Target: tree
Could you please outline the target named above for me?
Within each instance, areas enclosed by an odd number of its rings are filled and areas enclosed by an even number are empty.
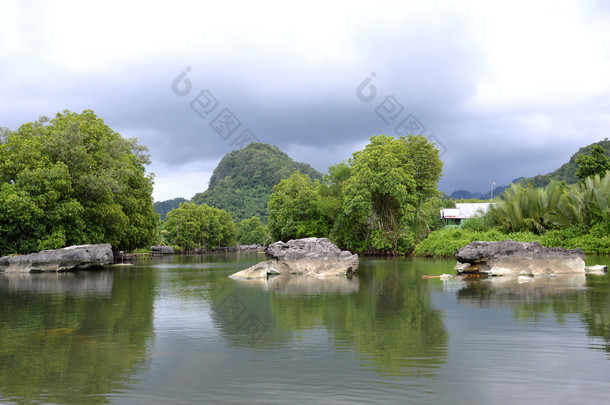
[[[421,135],[396,138],[381,135],[370,137],[370,143],[361,151],[355,152],[350,161],[350,178],[343,182],[342,191],[343,197],[342,212],[338,217],[333,230],[334,238],[347,248],[359,251],[379,250],[406,251],[411,249],[415,234],[412,228],[416,225],[418,208],[429,198],[434,197],[437,193],[436,186],[441,175],[442,166],[437,149]]]
[[[89,243],[109,243],[118,249],[129,249],[149,244],[155,237],[158,217],[153,211],[152,198],[153,174],[147,173],[144,166],[150,162],[146,147],[138,144],[135,138],[126,139],[109,127],[89,109],[80,114],[64,111],[50,121],[45,117],[23,125],[15,132],[3,131],[0,147],[0,250],[2,254],[25,253],[47,248],[59,248],[67,245]]]
[[[328,235],[329,229],[320,211],[318,193],[319,181],[312,182],[308,175],[302,175],[298,172],[294,172],[288,179],[283,180],[273,188],[274,192],[270,197],[268,204],[269,212],[268,228],[274,238],[278,240],[287,241],[291,239],[307,237],[322,237]]]
[[[610,160],[606,155],[606,149],[598,144],[593,144],[590,155],[581,154],[576,157],[576,161],[578,165],[576,172],[576,176],[579,178],[579,182],[584,182],[586,178],[596,175],[604,176],[609,169],[610,171]]]
[[[194,248],[206,248],[211,249],[221,246],[231,246],[236,245],[237,229],[232,219],[230,214],[222,210],[205,205],[198,205],[191,203],[182,203],[179,207],[170,211],[167,215],[166,220],[163,226],[167,233],[166,239],[173,245],[177,246],[185,250],[190,250]]]
[[[237,239],[240,244],[248,245],[255,244],[260,244],[262,245],[268,243],[271,237],[267,228],[262,223],[258,217],[252,217],[252,218],[243,220],[237,224],[238,230],[238,234]]]

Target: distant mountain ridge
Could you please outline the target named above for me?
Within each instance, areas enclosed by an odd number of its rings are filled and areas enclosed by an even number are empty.
[[[575,153],[571,157],[569,161],[554,171],[543,175],[539,174],[531,178],[522,177],[515,179],[508,185],[494,187],[494,197],[502,194],[512,183],[531,184],[535,187],[543,187],[547,185],[552,181],[564,181],[568,184],[574,184],[578,182],[576,175],[576,171],[578,166],[576,162],[576,157],[581,154],[590,156],[592,147],[596,144],[602,146],[606,151],[606,156],[610,157],[610,141],[606,137],[604,140],[582,147]],[[467,190],[457,190],[450,194],[451,198],[456,199],[472,199],[474,198],[483,200],[490,199],[491,195],[491,190],[486,193],[472,193]]]
[[[256,216],[266,223],[268,215],[267,202],[273,191],[273,187],[283,179],[290,177],[295,171],[308,175],[312,180],[321,180],[323,175],[308,164],[296,162],[276,146],[263,143],[252,143],[241,149],[233,151],[225,155],[214,170],[209,182],[208,189],[204,192],[198,193],[192,198],[192,202],[199,204],[205,204],[222,209],[230,213],[236,222]]]

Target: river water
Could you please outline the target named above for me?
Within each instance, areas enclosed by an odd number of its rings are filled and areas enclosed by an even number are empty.
[[[490,279],[426,279],[421,276],[452,273],[454,261],[399,258],[383,259],[361,259],[358,277],[318,280],[298,278],[248,282],[229,279],[229,275],[266,258],[258,253],[148,258],[133,266],[114,266],[101,271],[53,274],[0,275],[0,403],[140,404],[195,403],[325,404],[394,403],[458,404],[606,404],[610,395],[610,277],[606,275],[542,278],[519,284],[518,280]],[[586,264],[610,264],[609,257],[589,257]]]

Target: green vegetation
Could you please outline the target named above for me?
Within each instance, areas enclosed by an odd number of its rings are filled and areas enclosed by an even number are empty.
[[[237,234],[237,239],[239,244],[246,245],[258,244],[263,245],[270,243],[271,237],[268,230],[258,217],[252,217],[252,218],[243,220],[237,224],[238,233]]]
[[[576,172],[576,177],[582,182],[589,177],[597,175],[603,176],[610,168],[610,160],[606,155],[606,149],[598,144],[593,144],[592,146],[590,155],[578,155],[576,158],[576,162],[578,166]]]
[[[417,246],[414,253],[419,256],[433,256],[448,257],[453,255],[454,251],[475,240],[498,241],[508,239],[519,241],[537,241],[546,246],[572,248],[581,248],[587,253],[610,253],[610,170],[602,177],[595,175],[578,184],[570,185],[554,181],[544,188],[534,188],[531,184],[526,187],[520,184],[512,184],[510,189],[506,191],[502,199],[495,203],[487,214],[479,218],[474,218],[463,222],[459,229],[449,229],[435,232]]]
[[[156,272],[132,269],[88,273],[86,278],[77,273],[33,274],[26,278],[14,278],[0,288],[0,370],[0,385],[4,399],[21,403],[87,404],[104,404],[110,402],[109,393],[127,389],[130,385],[128,377],[142,371],[150,361],[148,344],[153,337],[153,310],[157,286]],[[50,290],[49,286],[59,287]]]
[[[155,237],[158,217],[153,210],[152,197],[153,175],[145,172],[145,165],[149,163],[149,156],[145,147],[138,144],[135,138],[125,139],[109,127],[91,111],[87,110],[80,114],[65,111],[49,121],[46,117],[23,125],[16,131],[3,130],[0,139],[0,255],[29,253],[43,249],[61,248],[68,245],[92,243],[110,243],[114,248],[127,250],[148,245]]]
[[[319,207],[318,189],[320,185],[319,181],[312,182],[309,176],[295,172],[287,179],[283,180],[274,187],[274,191],[269,200],[269,219],[268,224],[270,232],[276,239],[286,241],[292,239],[327,235],[329,231],[329,226],[324,220]]]
[[[262,143],[251,143],[242,149],[233,151],[224,156],[214,171],[206,191],[195,195],[191,201],[197,204],[206,204],[229,212],[237,222],[257,215],[265,224],[268,217],[267,203],[274,187],[283,179],[290,177],[296,171],[307,175],[312,179],[322,180],[322,175],[307,164],[294,162],[288,155],[275,146]]]
[[[360,252],[385,251],[399,253],[409,253],[416,242],[440,224],[438,220],[438,210],[442,204],[436,187],[441,175],[442,165],[437,149],[422,136],[412,136],[396,138],[381,135],[371,137],[370,142],[363,151],[356,152],[348,162],[332,166],[321,184],[297,173],[275,187],[269,202],[269,228],[273,237],[284,240],[297,237],[314,236],[328,236],[341,247]]]
[[[221,246],[234,246],[237,242],[237,228],[230,214],[225,211],[205,205],[198,205],[191,203],[182,203],[179,207],[169,212],[163,227],[167,232],[165,240],[169,245],[176,246],[183,250],[190,250],[196,248],[204,248],[211,249]]]
[[[167,213],[173,209],[178,208],[181,203],[189,201],[186,198],[178,197],[173,199],[162,201],[154,202],[153,206],[155,212],[159,214],[162,221],[165,221]]]

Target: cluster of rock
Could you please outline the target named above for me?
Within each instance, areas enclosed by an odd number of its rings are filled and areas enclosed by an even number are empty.
[[[5,256],[0,258],[0,272],[13,273],[36,272],[52,272],[98,268],[112,263],[114,259],[112,249],[110,244],[96,244],[94,245],[78,245],[52,250],[46,250],[36,253],[18,256]]]
[[[348,276],[354,274],[358,267],[358,255],[340,249],[326,238],[305,238],[301,239],[291,240],[286,243],[278,242],[269,245],[266,252],[274,259],[259,263],[249,268],[233,274],[232,278],[250,279],[265,278],[275,275],[299,275],[320,277],[335,276]]]
[[[474,241],[454,253],[457,261],[455,268],[459,273],[478,273],[496,276],[507,275],[517,275],[534,276],[539,275],[585,273],[584,251],[580,249],[570,249],[545,247],[536,242],[517,242],[510,240],[499,242]]]

